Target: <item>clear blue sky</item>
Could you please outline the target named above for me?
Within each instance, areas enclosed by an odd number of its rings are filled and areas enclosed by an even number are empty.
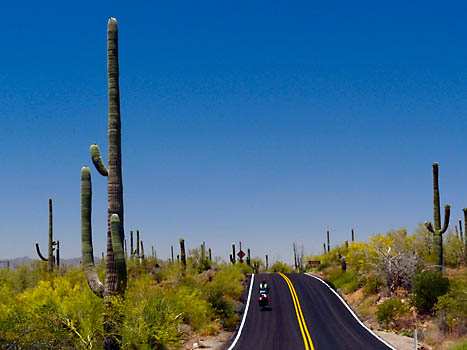
[[[46,251],[48,222],[48,196],[54,199],[55,237],[60,240],[63,257],[80,256],[80,168],[91,164],[88,145],[97,141],[107,158],[106,26],[109,15],[117,18],[119,26],[123,164],[126,233],[140,228],[147,252],[153,244],[164,259],[182,236],[190,249],[205,240],[215,254],[227,258],[232,241],[240,241],[256,255],[292,260],[292,241],[303,242],[306,253],[321,252],[326,230],[330,230],[333,245],[350,238],[350,229],[355,227],[357,239],[366,239],[370,234],[405,227],[411,232],[419,223],[432,218],[432,162],[439,161],[441,202],[452,206],[452,219],[458,220],[467,204],[466,164],[467,120],[467,12],[465,2],[391,2],[391,7],[379,7],[372,2],[344,2],[286,1],[139,1],[86,1],[75,3],[64,1],[4,1],[0,13],[1,53],[0,62],[0,157],[4,166],[0,174],[0,259],[26,255],[35,257],[34,241]],[[93,169],[93,231],[96,256],[104,250],[106,226],[106,180]]]

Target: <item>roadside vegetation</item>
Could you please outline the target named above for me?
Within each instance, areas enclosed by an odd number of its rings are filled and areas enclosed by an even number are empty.
[[[125,316],[119,332],[122,336],[122,349],[176,349],[193,334],[214,335],[222,329],[232,330],[238,322],[239,299],[244,289],[242,284],[253,269],[246,264],[208,263],[200,264],[199,249],[188,253],[186,274],[180,263],[158,260],[154,258],[128,259],[128,286],[124,298],[113,300],[118,307],[117,313]],[[71,268],[61,268],[59,272],[48,273],[46,263],[37,261],[29,267],[22,265],[11,271],[6,269],[0,270],[0,349],[101,349],[103,337],[104,306],[100,299],[89,288],[82,266]],[[105,268],[103,260],[96,268],[102,279]]]
[[[330,250],[323,255],[308,257],[308,260],[320,260],[321,264],[310,269],[314,273],[324,278],[341,293],[362,318],[374,328],[393,332],[413,337],[413,324],[417,325],[419,339],[436,349],[449,349],[457,343],[452,349],[465,349],[467,333],[467,265],[464,243],[458,233],[446,232],[443,246],[445,267],[442,272],[436,267],[433,246],[432,234],[426,230],[424,225],[420,225],[413,234],[408,234],[406,230],[402,229],[374,235],[366,242],[347,242]]]

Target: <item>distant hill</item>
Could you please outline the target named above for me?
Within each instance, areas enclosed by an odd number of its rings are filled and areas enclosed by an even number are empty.
[[[1,264],[0,265],[0,269],[2,268],[6,268],[6,263],[3,262],[9,261],[10,267],[11,268],[12,268],[25,264],[29,266],[33,261],[36,261],[40,259],[33,259],[27,256],[23,256],[25,257],[19,257],[11,259],[0,259]],[[73,258],[65,259],[60,259],[60,265],[63,266],[78,266],[81,262],[81,257],[77,257]],[[101,261],[101,258],[95,257],[94,260],[97,263]]]

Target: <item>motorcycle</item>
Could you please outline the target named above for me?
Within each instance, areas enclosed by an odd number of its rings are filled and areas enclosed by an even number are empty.
[[[267,293],[265,292],[260,292],[260,295],[258,299],[258,303],[261,309],[263,309],[267,307],[269,302],[269,298]]]

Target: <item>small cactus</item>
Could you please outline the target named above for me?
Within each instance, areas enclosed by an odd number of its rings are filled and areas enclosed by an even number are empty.
[[[434,227],[430,221],[425,222],[426,227],[433,235],[433,247],[434,253],[436,260],[436,264],[438,269],[442,270],[443,264],[443,251],[442,236],[446,231],[448,227],[449,223],[450,213],[450,206],[448,205],[445,206],[445,210],[444,223],[442,227],[441,226],[440,201],[439,195],[438,168],[438,163],[433,163],[433,204],[434,214]]]

